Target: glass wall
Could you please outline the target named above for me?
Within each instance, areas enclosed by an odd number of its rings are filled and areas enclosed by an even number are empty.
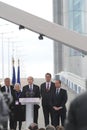
[[[68,10],[69,14],[68,21],[68,25],[69,29],[73,30],[74,31],[78,32],[82,34],[84,33],[84,27],[85,23],[84,25],[85,10],[84,6],[85,4],[85,0],[68,0],[68,6],[69,12]],[[79,51],[72,49],[70,49],[70,56],[81,56],[82,55]]]

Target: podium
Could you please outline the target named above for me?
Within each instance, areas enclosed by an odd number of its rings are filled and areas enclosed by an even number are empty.
[[[34,104],[39,104],[40,103],[40,99],[38,98],[20,98],[19,101],[22,105],[26,105],[26,128],[27,130],[29,126],[32,122],[33,124],[33,119],[34,115],[33,117],[34,112],[33,114],[34,110],[33,108]]]

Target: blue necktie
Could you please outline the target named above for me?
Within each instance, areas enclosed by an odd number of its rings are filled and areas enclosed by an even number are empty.
[[[32,91],[32,86],[30,86],[30,91]]]

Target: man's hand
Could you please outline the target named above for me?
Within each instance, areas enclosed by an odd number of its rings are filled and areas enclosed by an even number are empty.
[[[58,109],[58,107],[54,106],[53,105],[53,109],[57,111]]]
[[[54,107],[52,108],[56,111],[58,111],[63,108],[61,107],[52,106]]]

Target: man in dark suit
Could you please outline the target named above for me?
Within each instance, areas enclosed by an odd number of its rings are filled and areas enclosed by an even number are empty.
[[[10,98],[12,95],[12,98],[14,94],[14,90],[12,85],[10,85],[10,78],[5,78],[4,80],[4,84],[6,84],[2,87],[1,88],[1,92],[3,93],[7,93]],[[13,115],[13,111],[14,107],[13,102],[9,105],[10,111],[11,109],[10,116],[10,129],[14,129],[14,120],[13,117],[14,119]]]
[[[34,84],[33,83],[34,80],[32,76],[30,76],[27,78],[28,84],[29,85],[24,86],[23,89],[23,96],[26,98],[27,97],[40,98],[40,95],[39,86],[38,86]],[[33,120],[35,124],[36,122],[38,125],[38,110],[40,106],[36,104],[34,106],[34,120]]]
[[[42,105],[44,117],[45,122],[45,126],[49,125],[49,116],[51,116],[51,125],[52,123],[52,111],[49,105],[50,101],[51,94],[55,87],[55,85],[52,81],[51,83],[51,74],[50,73],[46,73],[45,76],[46,82],[42,83],[40,88],[41,92],[42,100]]]
[[[62,89],[61,86],[61,81],[60,80],[56,80],[55,83],[55,88],[52,94],[52,96],[50,101],[51,105],[50,103],[52,110],[53,108],[53,124],[55,127],[59,125],[60,120],[58,119],[61,119],[61,123],[63,127],[64,126],[64,122],[66,117],[66,106],[65,105],[67,101],[67,94],[66,90]]]
[[[87,130],[87,91],[84,93],[83,93],[75,98],[71,103],[70,106],[67,119],[66,118],[65,125],[65,130]]]

